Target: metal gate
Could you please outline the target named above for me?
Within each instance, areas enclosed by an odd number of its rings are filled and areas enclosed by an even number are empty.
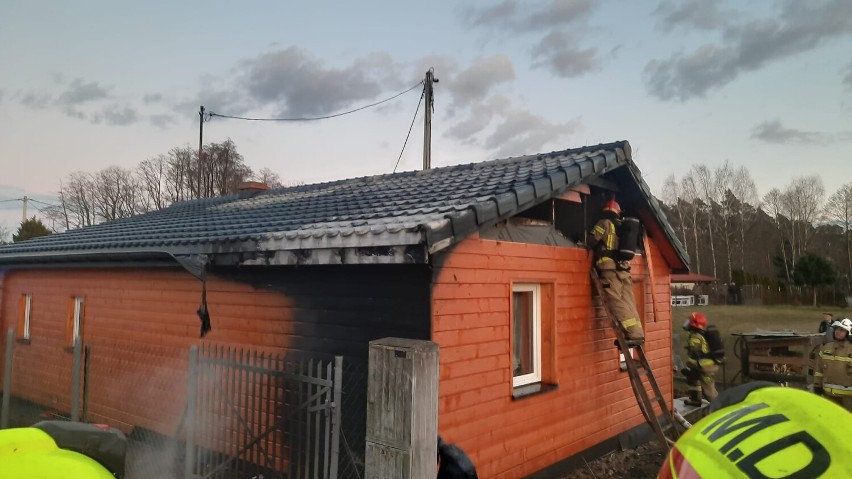
[[[332,361],[310,359],[294,360],[283,356],[214,345],[191,348],[186,433],[186,460],[184,474],[186,479],[252,478],[311,479],[336,479],[339,453],[339,434],[341,422],[342,357],[338,356]]]

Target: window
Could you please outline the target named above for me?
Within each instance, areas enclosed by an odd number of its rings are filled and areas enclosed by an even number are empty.
[[[69,302],[69,310],[66,334],[66,339],[69,347],[73,347],[76,340],[81,337],[83,317],[84,317],[84,297],[73,297]]]
[[[533,383],[541,382],[542,377],[541,320],[541,287],[537,284],[514,284],[513,289],[512,306],[513,364],[513,386],[517,387]]]
[[[32,300],[32,293],[26,293],[21,295],[19,306],[19,314],[17,328],[16,338],[27,342],[30,338],[30,323]]]

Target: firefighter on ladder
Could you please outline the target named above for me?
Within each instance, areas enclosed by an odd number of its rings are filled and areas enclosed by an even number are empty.
[[[687,345],[687,367],[683,372],[687,379],[689,398],[685,403],[689,405],[702,406],[702,394],[708,401],[712,401],[718,395],[715,385],[715,375],[719,369],[715,359],[711,356],[708,342],[705,336],[705,332],[707,328],[707,319],[704,314],[694,311],[689,317],[683,328],[689,332],[689,337]]]
[[[588,243],[595,253],[594,265],[599,275],[603,288],[606,302],[625,332],[626,338],[630,346],[641,345],[644,341],[644,333],[635,302],[629,262],[618,260],[619,242],[617,228],[621,215],[621,207],[614,199],[610,199],[604,204],[602,217],[593,228]]]

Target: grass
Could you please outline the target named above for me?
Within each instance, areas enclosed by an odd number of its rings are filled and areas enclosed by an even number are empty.
[[[740,363],[734,353],[737,336],[733,336],[734,333],[745,333],[757,330],[792,330],[802,333],[817,333],[822,314],[827,309],[808,306],[774,305],[772,306],[714,306],[692,307],[673,307],[673,333],[675,341],[674,353],[681,358],[685,357],[684,347],[687,334],[682,328],[683,323],[693,311],[701,312],[707,316],[709,324],[714,324],[719,329],[726,346],[727,361],[722,371],[717,374],[717,382],[730,385],[734,382],[738,384],[740,377],[734,378],[740,370]],[[852,312],[842,309],[838,310],[827,310],[834,314],[835,319],[852,316]]]

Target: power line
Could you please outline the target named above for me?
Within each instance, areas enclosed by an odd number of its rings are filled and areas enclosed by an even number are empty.
[[[424,79],[410,88],[393,96],[377,102],[357,108],[352,110],[331,115],[316,117],[281,118],[254,118],[226,115],[220,114],[213,112],[209,112],[209,117],[217,117],[253,121],[313,121],[333,118],[353,113],[385,103],[413,90],[424,83]]]
[[[33,202],[38,203],[45,205],[49,207],[59,207],[59,205],[56,205],[48,203],[32,198],[28,198],[28,200]]]
[[[23,201],[23,198],[17,198],[13,199],[10,199],[0,200],[0,203],[10,202],[17,201]]]
[[[400,161],[403,154],[405,148],[410,137],[411,132],[419,111],[419,108],[421,104],[425,94],[425,85],[424,89],[421,95],[413,118],[407,135],[403,146],[395,166],[393,172],[395,173]]]

